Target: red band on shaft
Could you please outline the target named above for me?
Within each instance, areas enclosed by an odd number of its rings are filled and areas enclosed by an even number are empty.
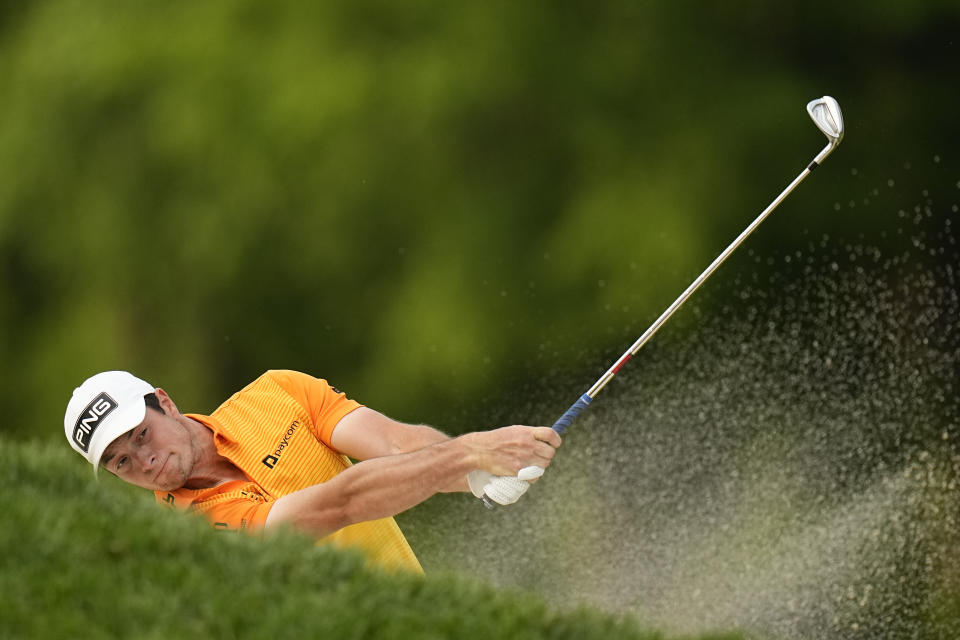
[[[616,375],[624,364],[632,358],[632,355],[627,355],[613,370],[613,375]]]

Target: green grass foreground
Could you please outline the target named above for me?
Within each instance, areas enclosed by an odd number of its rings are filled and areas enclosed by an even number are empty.
[[[557,612],[538,596],[500,589],[452,574],[422,577],[367,571],[359,556],[314,546],[305,538],[287,533],[265,540],[213,531],[199,518],[175,515],[154,504],[149,496],[112,481],[97,483],[67,447],[48,443],[16,443],[0,440],[0,468],[6,489],[0,498],[3,523],[0,527],[0,638],[160,638],[183,637],[240,638],[479,638],[663,638],[658,632],[643,630],[637,622],[586,608]]]

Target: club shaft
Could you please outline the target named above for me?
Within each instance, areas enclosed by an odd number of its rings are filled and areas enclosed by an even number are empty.
[[[836,147],[843,138],[843,121],[839,106],[831,96],[808,102],[807,111],[818,127],[827,137],[829,142],[806,167],[753,221],[686,289],[612,366],[555,422],[551,429],[561,435],[590,404],[594,398],[609,382],[632,356],[636,354],[682,305],[783,201]],[[491,482],[501,484],[496,489],[502,489],[503,483],[514,483],[518,479],[511,477],[496,477]],[[493,502],[485,491],[483,502],[489,508],[493,508]]]
[[[834,148],[835,144],[828,144],[816,157],[753,221],[687,288],[636,341],[596,382],[584,395],[591,400],[603,389],[629,359],[636,354],[682,305],[719,267],[743,242],[822,161]]]

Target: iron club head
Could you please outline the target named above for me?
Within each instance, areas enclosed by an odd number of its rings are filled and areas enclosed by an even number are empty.
[[[844,127],[842,115],[838,102],[828,95],[808,102],[807,109],[810,116],[817,126],[828,138],[832,146],[838,145],[844,136]]]

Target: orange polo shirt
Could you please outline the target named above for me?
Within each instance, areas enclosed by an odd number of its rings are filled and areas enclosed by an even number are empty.
[[[209,416],[186,414],[211,429],[218,452],[242,470],[249,480],[228,482],[212,488],[195,490],[182,488],[172,492],[155,491],[157,500],[177,507],[204,513],[218,530],[255,531],[262,529],[269,511],[276,499],[301,489],[327,481],[351,465],[348,458],[334,449],[330,443],[332,433],[341,418],[362,405],[350,399],[321,379],[293,371],[269,371],[229,399]],[[420,564],[395,521],[392,517],[349,525],[319,541],[363,550],[375,565],[423,573]]]

